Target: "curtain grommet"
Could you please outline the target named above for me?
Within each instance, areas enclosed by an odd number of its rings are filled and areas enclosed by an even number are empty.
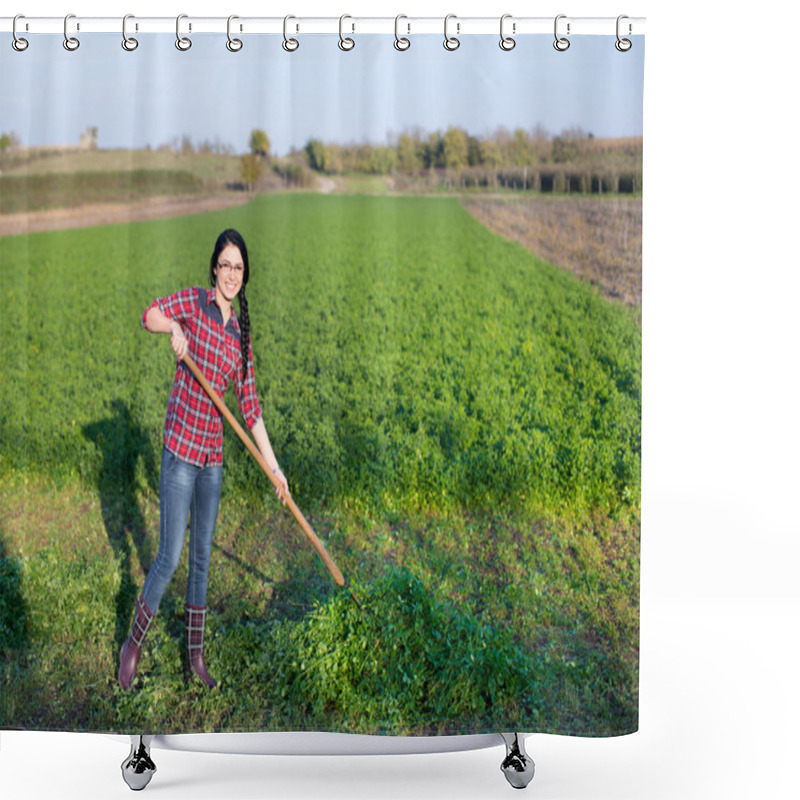
[[[127,21],[134,18],[133,14],[128,14],[123,17],[122,28],[122,41],[121,45],[126,51],[131,52],[137,49],[139,44],[137,39],[127,35]]]
[[[71,18],[76,18],[76,14],[66,14],[64,21],[64,36],[63,47],[70,52],[77,50],[80,45],[80,41],[75,37],[70,36],[68,32],[68,23]],[[79,30],[79,26],[75,29]]]
[[[566,19],[568,15],[560,14],[556,16],[554,24],[554,34],[555,36],[554,47],[558,52],[563,52],[570,48],[570,41],[565,37],[560,37],[558,30],[559,19]],[[567,36],[570,32],[570,24],[568,21],[567,26]]]
[[[394,32],[395,36],[394,46],[396,50],[403,52],[409,49],[411,45],[410,39],[399,36],[399,21],[402,19],[407,19],[406,15],[402,14],[395,17],[395,28]],[[408,31],[410,34],[410,24],[408,24]]]
[[[231,22],[235,19],[239,19],[238,15],[232,15],[228,17],[227,26],[227,37],[226,48],[231,52],[238,52],[242,49],[243,45],[242,41],[240,39],[232,37],[231,32]]]
[[[503,14],[500,20],[500,38],[499,47],[506,52],[508,52],[514,49],[516,45],[515,39],[511,36],[505,36],[504,29],[505,20],[513,18],[511,14]],[[512,33],[516,33],[516,24],[512,22]]]
[[[339,39],[338,46],[341,50],[346,52],[354,49],[355,43],[353,39],[349,37],[344,37],[343,32],[343,24],[345,19],[352,19],[351,15],[345,14],[340,17],[339,24]],[[354,32],[354,25],[352,25],[353,30]]]
[[[188,14],[178,14],[176,21],[176,41],[175,45],[178,50],[184,52],[190,49],[192,45],[192,41],[189,37],[181,35],[180,26],[181,20],[188,18]],[[191,23],[189,29],[191,32]]]
[[[283,38],[284,40],[282,44],[283,49],[288,52],[295,52],[299,47],[299,40],[288,36],[288,22],[292,19],[296,19],[296,17],[292,15],[288,15],[284,17],[283,30]]]
[[[449,20],[457,18],[455,14],[449,14],[445,17],[444,24],[444,40],[443,45],[445,49],[452,52],[458,49],[460,45],[460,40],[455,36],[449,36],[448,29]],[[460,33],[460,23],[457,23],[456,28],[456,34]]]
[[[13,36],[12,45],[13,49],[18,52],[23,52],[28,48],[29,44],[28,40],[18,35],[17,30],[17,23],[19,19],[25,19],[24,15],[19,14],[13,17],[12,32]]]
[[[620,37],[620,24],[622,19],[629,19],[628,15],[621,15],[617,18],[616,25],[616,37],[615,48],[620,52],[628,52],[632,47],[632,43],[629,39]],[[631,32],[631,26],[629,23],[629,35]]]

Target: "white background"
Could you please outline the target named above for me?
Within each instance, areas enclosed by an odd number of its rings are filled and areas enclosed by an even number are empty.
[[[644,401],[640,732],[610,741],[534,735],[527,743],[538,769],[527,795],[542,800],[593,798],[797,798],[799,778],[792,766],[798,754],[800,592],[794,579],[800,553],[800,525],[792,500],[798,486],[798,317],[797,192],[799,185],[796,124],[788,119],[796,85],[797,6],[783,3],[779,13],[762,4],[571,1],[566,5],[511,2],[501,8],[487,0],[328,3],[297,0],[281,5],[240,0],[228,8],[221,0],[195,0],[195,4],[146,1],[126,6],[114,0],[75,3],[30,0],[2,13],[34,16],[191,15],[296,16],[443,16],[550,16],[646,16],[645,112]],[[159,770],[146,792],[154,798],[407,798],[509,798],[511,791],[498,769],[504,750],[499,748],[469,753],[419,756],[327,758],[200,755],[153,751]],[[4,799],[130,797],[118,770],[128,745],[102,736],[3,732],[0,744],[0,796]]]

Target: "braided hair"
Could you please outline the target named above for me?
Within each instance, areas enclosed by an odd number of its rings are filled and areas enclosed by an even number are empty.
[[[212,286],[216,285],[216,279],[215,272],[217,268],[217,262],[220,254],[229,244],[238,248],[242,257],[244,268],[241,287],[238,293],[240,310],[239,317],[239,323],[241,334],[240,343],[242,358],[242,384],[246,379],[248,367],[248,357],[250,346],[250,320],[245,290],[246,285],[249,279],[249,263],[246,245],[243,238],[239,232],[233,229],[226,229],[218,236],[210,262],[209,279]]]

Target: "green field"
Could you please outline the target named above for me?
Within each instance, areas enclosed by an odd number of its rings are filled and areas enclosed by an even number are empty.
[[[483,228],[453,199],[286,195],[263,197],[235,210],[162,221],[0,239],[4,402],[0,406],[0,570],[0,726],[152,731],[309,729],[399,733],[468,732],[512,729],[603,735],[629,732],[637,726],[641,366],[641,331],[628,311],[603,299],[589,287]],[[208,661],[221,689],[210,695],[183,686],[181,665],[184,564],[170,587],[143,656],[137,691],[125,694],[115,686],[115,662],[142,579],[157,550],[158,467],[163,419],[174,370],[169,343],[140,329],[140,313],[153,297],[205,281],[215,234],[231,225],[243,232],[251,254],[250,302],[256,375],[270,436],[295,498],[362,599],[364,612],[335,588],[293,521],[277,504],[266,480],[230,430],[226,439],[223,505],[212,557]]]
[[[171,196],[199,195],[204,188],[203,183],[198,177],[187,171],[149,170],[123,170],[115,172],[89,171],[85,172],[29,174],[5,176],[0,177],[0,214],[20,213],[92,203],[129,202],[162,195]]]

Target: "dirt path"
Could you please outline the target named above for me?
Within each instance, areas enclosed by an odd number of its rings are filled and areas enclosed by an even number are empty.
[[[134,203],[109,203],[87,204],[72,208],[64,208],[0,215],[0,236],[25,234],[57,230],[97,226],[167,218],[219,210],[244,204],[252,200],[252,195],[244,193],[228,194],[196,198],[174,197],[157,197]],[[328,194],[337,190],[337,184],[332,178],[321,176],[317,188],[321,194]]]
[[[158,197],[134,203],[107,203],[81,206],[74,208],[53,209],[0,216],[0,236],[34,233],[38,232],[105,225],[166,218],[219,210],[247,203],[253,197],[244,193],[195,198]]]
[[[336,190],[337,186],[335,181],[329,177],[323,176],[318,176],[318,191],[323,194],[329,194]]]

